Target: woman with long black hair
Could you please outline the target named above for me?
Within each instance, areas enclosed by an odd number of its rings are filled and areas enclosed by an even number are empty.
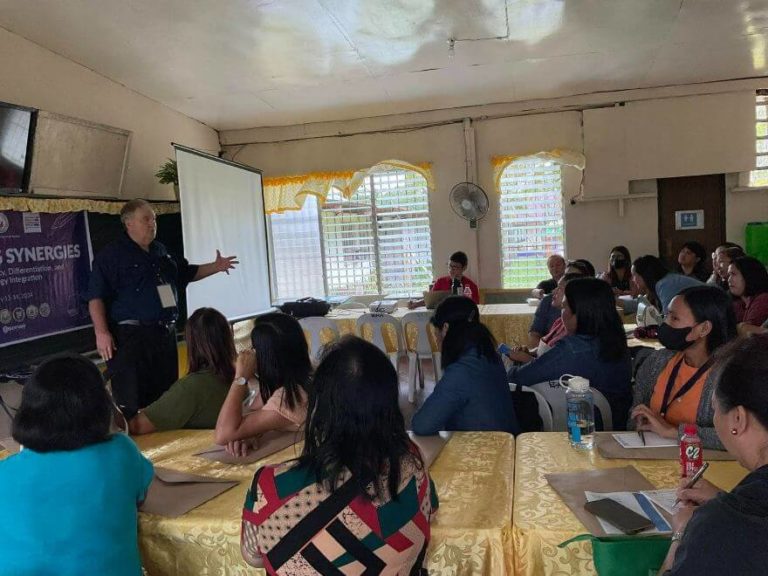
[[[432,393],[412,418],[411,428],[418,435],[431,435],[443,430],[504,431],[514,434],[520,432],[502,360],[496,350],[496,344],[490,331],[479,320],[479,312],[476,304],[467,298],[457,296],[447,298],[437,308],[431,320],[435,328],[440,346],[443,375]]]
[[[229,452],[237,456],[243,456],[251,449],[250,440],[265,432],[273,430],[298,431],[303,425],[306,418],[308,396],[311,379],[311,365],[306,338],[298,321],[291,316],[281,313],[269,313],[256,318],[251,334],[252,349],[240,353],[236,361],[234,378],[217,420],[215,431],[216,443],[227,446]],[[242,407],[247,397],[249,386],[258,392],[247,407],[253,411],[243,416]]]
[[[611,288],[605,281],[593,278],[576,278],[566,284],[562,313],[562,319],[568,334],[545,354],[524,365],[511,368],[508,374],[509,382],[528,386],[544,381],[557,380],[564,374],[578,375],[590,380],[590,385],[601,392],[607,399],[611,407],[614,429],[623,429],[626,425],[627,414],[631,403],[631,377],[630,358],[623,326],[615,307],[615,298]]]
[[[429,520],[437,506],[437,495],[417,449],[410,441],[398,403],[398,375],[386,355],[373,345],[357,337],[347,336],[326,351],[314,377],[314,391],[310,399],[303,452],[299,458],[282,464],[265,466],[256,472],[245,502],[242,519],[241,550],[246,561],[255,566],[263,565],[268,574],[333,574],[358,572],[412,575],[426,574],[423,565],[430,534]]]

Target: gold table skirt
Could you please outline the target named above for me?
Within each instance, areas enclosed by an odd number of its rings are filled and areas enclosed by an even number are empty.
[[[628,466],[633,466],[658,488],[675,488],[679,481],[679,465],[678,461],[604,459],[596,451],[580,451],[570,447],[566,433],[529,433],[517,437],[515,492],[513,520],[513,537],[515,553],[515,572],[516,576],[595,575],[591,544],[587,542],[574,543],[560,550],[558,544],[587,531],[547,482],[543,475],[550,473]],[[705,477],[726,491],[732,489],[748,472],[736,462],[712,461]]]
[[[518,344],[525,345],[528,340],[528,331],[532,322],[535,308],[526,304],[492,304],[479,306],[480,316],[481,321],[489,328],[498,343],[506,343],[511,346]],[[341,335],[356,334],[356,320],[368,310],[335,310],[327,315],[337,326]],[[237,323],[234,328],[236,345],[238,351],[250,347],[250,331],[253,325],[253,320]],[[384,336],[388,351],[393,352],[397,350],[397,338],[391,330],[385,330]],[[416,330],[412,325],[405,336],[408,349],[415,350]],[[399,308],[391,315],[400,320],[409,310],[405,308]],[[323,333],[323,340],[325,344],[330,338],[330,334]],[[433,351],[437,351],[436,342],[432,340]],[[364,334],[365,338],[370,338],[370,334]]]
[[[512,514],[514,459],[514,438],[508,434],[467,432],[454,434],[430,469],[440,500],[440,508],[432,524],[432,536],[427,555],[429,574],[450,576],[509,575],[513,574],[512,537]],[[152,434],[135,439],[145,455],[157,465],[183,471],[240,481],[239,485],[179,518],[169,518],[143,513],[139,513],[139,538],[143,564],[149,576],[212,574],[231,575],[264,574],[264,570],[256,570],[246,565],[240,554],[240,517],[246,492],[256,469],[264,464],[280,462],[295,457],[299,448],[291,447],[254,464],[233,467],[191,455],[213,443],[212,431],[171,431]]]

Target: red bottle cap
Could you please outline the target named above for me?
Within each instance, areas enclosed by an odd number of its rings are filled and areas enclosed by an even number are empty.
[[[684,427],[684,434],[689,436],[696,435],[697,433],[697,426],[693,424],[686,424]]]

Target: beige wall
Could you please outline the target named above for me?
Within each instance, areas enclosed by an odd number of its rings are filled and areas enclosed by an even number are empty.
[[[584,151],[583,117],[581,111],[549,111],[546,102],[532,115],[516,104],[487,106],[452,111],[438,111],[384,118],[223,132],[221,136],[225,154],[239,161],[261,168],[267,176],[299,174],[315,170],[358,169],[388,158],[396,158],[412,162],[432,161],[437,186],[430,203],[435,275],[443,272],[446,256],[453,250],[464,249],[471,258],[470,274],[478,278],[482,287],[500,287],[499,219],[497,194],[494,189],[491,157],[497,155],[526,154],[558,147]],[[566,229],[566,251],[569,258],[588,258],[600,269],[604,269],[610,248],[617,244],[626,244],[634,257],[647,253],[656,254],[658,247],[657,230],[658,218],[656,197],[631,197],[626,183],[616,192],[625,194],[625,200],[589,198],[589,177],[585,182],[585,200],[572,205],[567,201],[580,192],[581,173],[565,167],[563,192]],[[480,222],[477,232],[470,230],[467,223],[454,215],[446,199],[452,185],[464,179],[464,131],[460,121],[463,116],[472,118],[478,182],[489,195],[492,204],[488,216]],[[726,214],[728,239],[742,243],[744,226],[748,221],[768,220],[768,191],[732,192],[733,182],[727,188]],[[653,91],[630,91],[614,97],[623,99],[641,98],[649,102],[648,110],[654,108],[654,98],[687,96],[688,114],[695,118],[699,105],[703,114],[712,115],[711,99],[703,95],[699,99],[690,90],[718,93],[755,89],[746,82],[726,85],[699,86],[686,90],[680,87]],[[665,157],[665,177],[678,170],[681,176],[690,174],[690,161],[682,154],[679,159]],[[451,124],[404,131],[407,127],[454,120]],[[729,165],[717,167],[726,171],[743,170],[744,162],[740,157],[733,160],[740,165],[729,170]],[[569,104],[583,106],[591,105],[580,97]],[[616,150],[616,161],[623,161],[624,150]],[[568,107],[569,101],[558,100],[559,108]],[[610,155],[601,159],[610,166]],[[680,138],[680,134],[669,134],[669,138]]]
[[[219,148],[217,132],[201,123],[191,119],[69,60],[5,30],[0,28],[0,67],[3,77],[0,87],[0,101],[32,107],[133,131],[122,195],[127,198],[139,196],[156,199],[169,199],[173,197],[172,187],[157,183],[154,174],[165,159],[174,156],[170,141],[217,153]]]

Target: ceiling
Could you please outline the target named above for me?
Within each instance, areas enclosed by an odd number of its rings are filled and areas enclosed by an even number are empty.
[[[768,75],[768,0],[425,0],[0,0],[0,26],[219,130],[344,119],[499,102],[507,102],[624,89]]]

